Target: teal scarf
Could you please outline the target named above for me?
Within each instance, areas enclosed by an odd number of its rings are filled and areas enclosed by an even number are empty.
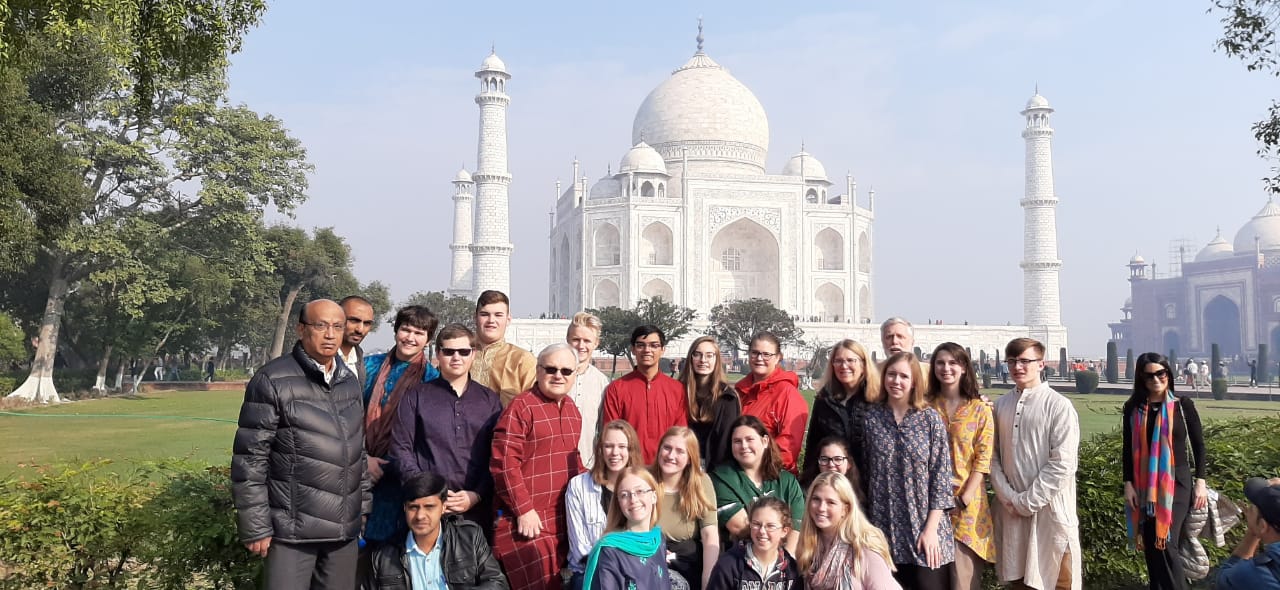
[[[596,543],[591,552],[585,569],[583,590],[590,590],[601,549],[605,547],[612,547],[639,558],[648,558],[654,556],[662,544],[661,528],[656,526],[646,533],[624,532],[615,532],[606,534]]]

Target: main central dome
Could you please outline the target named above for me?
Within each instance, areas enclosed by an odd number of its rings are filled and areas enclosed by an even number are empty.
[[[649,93],[639,108],[633,123],[633,144],[644,142],[656,149],[669,163],[686,157],[692,160],[709,160],[744,164],[763,173],[769,138],[768,120],[763,106],[749,89],[703,52],[699,51],[682,67]]]

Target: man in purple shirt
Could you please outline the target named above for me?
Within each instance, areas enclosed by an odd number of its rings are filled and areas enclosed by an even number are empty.
[[[400,477],[406,482],[420,472],[434,472],[445,478],[449,491],[445,499],[445,513],[458,514],[490,531],[493,527],[489,513],[493,484],[489,469],[492,433],[502,409],[500,398],[495,392],[471,380],[469,375],[477,345],[476,335],[466,326],[454,324],[445,327],[438,332],[436,358],[441,377],[414,386],[400,403],[392,430],[391,459],[399,468]]]

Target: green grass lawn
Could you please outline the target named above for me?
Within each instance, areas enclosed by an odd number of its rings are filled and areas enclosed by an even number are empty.
[[[126,397],[81,401],[0,414],[0,478],[24,471],[23,465],[83,461],[106,458],[128,462],[178,457],[224,464],[228,462],[239,407],[244,395],[240,391],[220,392],[165,392]],[[1083,437],[1108,432],[1118,427],[1122,395],[1068,395],[1075,404],[1080,415]],[[1215,401],[1210,399],[1198,399],[1197,404],[1203,419],[1209,420],[1263,414],[1280,414],[1280,402]],[[987,396],[998,396],[1002,390],[987,390]],[[805,397],[812,403],[813,391],[804,391]]]

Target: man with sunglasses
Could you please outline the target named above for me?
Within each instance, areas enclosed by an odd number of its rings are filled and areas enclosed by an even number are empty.
[[[666,431],[673,426],[687,426],[688,410],[684,385],[661,372],[660,365],[666,342],[665,334],[655,325],[642,325],[632,330],[631,341],[635,367],[633,371],[612,382],[605,390],[601,425],[620,418],[635,427],[646,464],[651,464],[656,458],[661,439]]]
[[[490,469],[494,481],[497,509],[494,536],[494,553],[503,565],[513,589],[559,590],[562,583],[560,572],[567,564],[569,546],[567,533],[565,495],[570,479],[584,471],[578,449],[583,417],[570,395],[575,383],[578,361],[577,353],[565,342],[550,345],[538,355],[536,379],[533,387],[515,398],[503,412],[494,431]]]
[[[499,397],[495,392],[471,379],[469,372],[476,356],[477,338],[467,326],[453,324],[440,329],[436,339],[436,363],[441,376],[429,382],[415,385],[407,392],[397,411],[392,430],[390,454],[392,464],[398,465],[401,482],[407,482],[422,471],[436,473],[444,477],[449,489],[444,502],[445,513],[461,515],[490,531],[493,483],[489,470],[492,433],[502,409]]]

